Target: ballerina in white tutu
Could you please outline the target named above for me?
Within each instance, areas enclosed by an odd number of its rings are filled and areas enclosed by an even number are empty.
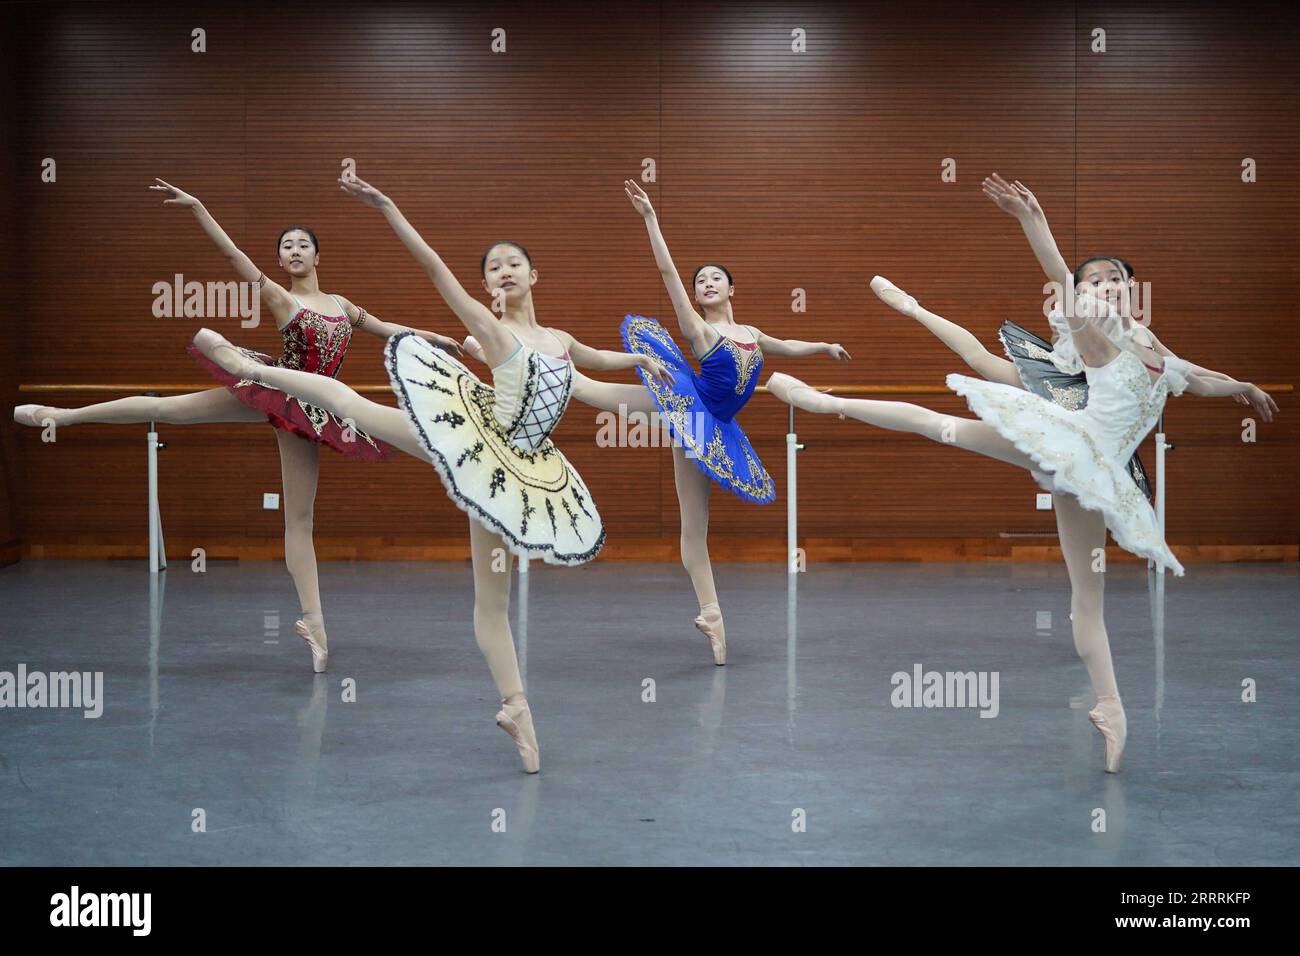
[[[1012,321],[1003,321],[997,333],[1007,358],[991,353],[969,330],[906,299],[905,315],[933,334],[981,378],[1027,389],[1067,408],[1082,408],[1088,401],[1088,386],[1081,360],[1060,310],[1049,313],[1050,343]],[[1070,623],[1074,647],[1087,671],[1097,699],[1112,710],[1112,723],[1123,724],[1123,714],[1114,704],[1120,697],[1104,616],[1105,574],[1092,557],[1106,546],[1107,529],[1103,512],[1086,510],[1073,495],[1057,491],[1051,495],[1059,545],[1070,582]],[[1171,354],[1151,330],[1120,309],[1119,287],[1136,288],[1132,267],[1127,260],[1109,256],[1090,256],[1071,272],[1061,254],[1044,211],[1034,194],[1019,181],[1007,182],[995,172],[983,181],[983,193],[1000,209],[1017,220],[1048,281],[1085,291],[1112,304],[1114,311],[1097,326],[1120,349],[1131,339],[1141,354]],[[1232,396],[1238,404],[1255,406],[1267,422],[1272,413],[1269,398],[1256,389],[1254,394]],[[1129,472],[1148,499],[1154,496],[1138,454],[1129,460]],[[1231,376],[1194,366],[1197,375],[1231,381]],[[891,302],[891,283],[879,278],[872,284]],[[1159,365],[1153,355],[1149,363]]]
[[[1084,290],[1066,329],[1082,359],[1089,386],[1089,403],[1082,409],[1068,409],[1019,387],[950,373],[947,385],[965,398],[979,419],[956,418],[911,403],[836,398],[817,391],[788,375],[774,374],[766,387],[781,400],[814,413],[833,413],[892,430],[907,431],[1022,467],[1035,475],[1045,489],[1073,495],[1084,509],[1100,511],[1118,545],[1182,576],[1184,569],[1165,543],[1151,507],[1126,468],[1133,451],[1157,423],[1167,397],[1188,391],[1202,396],[1259,396],[1259,409],[1266,422],[1277,408],[1272,399],[1249,383],[1201,375],[1199,368],[1166,351],[1162,353],[1133,342],[1121,350],[1100,330],[1091,315],[1109,317],[1109,304]],[[1118,695],[1101,698],[1089,716],[1104,737],[1106,770],[1118,771],[1127,729]],[[916,300],[878,276],[871,286],[886,303],[910,316],[918,309]],[[1120,306],[1127,308],[1127,284],[1119,288]]]

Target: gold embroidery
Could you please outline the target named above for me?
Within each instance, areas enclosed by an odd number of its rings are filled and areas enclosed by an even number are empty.
[[[737,370],[737,382],[734,390],[736,395],[743,395],[749,382],[762,360],[761,350],[756,346],[751,349],[745,349],[728,337],[724,337],[721,341],[722,346],[728,350],[731,354]]]

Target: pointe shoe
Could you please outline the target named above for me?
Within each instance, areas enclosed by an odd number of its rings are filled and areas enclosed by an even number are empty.
[[[701,607],[701,614],[694,619],[694,626],[708,638],[716,665],[721,666],[725,665],[726,659],[725,627],[719,605],[715,602]],[[714,612],[706,617],[706,613],[710,608]]]
[[[878,275],[871,280],[870,287],[877,296],[888,305],[906,316],[914,318],[918,307],[917,299],[900,289],[887,279]]]
[[[1099,698],[1096,706],[1088,715],[1089,719],[1103,736],[1105,748],[1104,757],[1105,769],[1107,773],[1118,773],[1126,741],[1127,732],[1126,717],[1120,698],[1113,696]]]
[[[783,373],[773,373],[765,384],[769,392],[781,401],[814,413],[829,413],[838,414],[840,418],[844,417],[836,399],[815,389],[798,379]]]
[[[252,381],[262,384],[257,376],[257,370],[260,364],[248,358],[245,354],[217,332],[202,327],[194,336],[192,342],[199,351],[224,370],[244,380]]]
[[[295,632],[308,643],[311,649],[312,657],[313,672],[318,674],[326,671],[328,664],[328,650],[324,638],[323,629],[321,635],[322,639],[318,639],[313,632],[310,625],[304,620],[298,620],[294,626]]]
[[[42,412],[52,413],[54,409],[48,406],[42,406],[31,404],[26,404],[13,407],[13,420],[18,424],[33,427],[45,427],[46,420],[53,420],[53,414],[41,415]]]
[[[502,700],[502,707],[495,717],[496,723],[514,739],[526,774],[538,773],[540,769],[540,754],[530,709],[527,701],[523,696]]]

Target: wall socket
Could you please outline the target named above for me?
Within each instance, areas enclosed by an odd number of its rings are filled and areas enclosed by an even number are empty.
[[[1052,495],[1049,493],[1038,493],[1036,496],[1036,510],[1042,511],[1045,510],[1052,510]]]
[[[279,506],[279,494],[275,493],[264,493],[262,506],[264,510],[278,510]]]

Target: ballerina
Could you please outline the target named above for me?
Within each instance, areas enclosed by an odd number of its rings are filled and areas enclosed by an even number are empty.
[[[664,418],[673,439],[674,474],[681,519],[680,547],[682,563],[690,578],[701,610],[693,624],[708,640],[716,666],[726,663],[725,625],[716,590],[708,548],[709,497],[713,481],[745,500],[761,504],[775,500],[774,484],[735,417],[753,395],[766,354],[798,357],[824,354],[839,361],[851,358],[842,345],[779,339],[735,322],[731,304],[734,288],[729,270],[718,264],[702,265],[693,274],[694,302],[682,282],[667,247],[650,199],[636,182],[627,179],[623,189],[637,213],[644,218],[655,258],[683,334],[701,368],[696,374],[677,347],[670,333],[652,318],[629,314],[620,328],[627,351],[670,369],[670,376],[657,377],[638,366],[644,385],[626,385],[579,379],[573,396],[595,407],[620,414],[635,412]]]
[[[583,479],[549,438],[574,391],[575,365],[601,369],[636,367],[663,378],[670,373],[650,358],[588,348],[563,331],[538,324],[531,291],[539,276],[523,246],[510,240],[493,244],[484,254],[481,265],[484,289],[505,306],[500,320],[468,292],[388,197],[361,179],[339,180],[342,190],[381,212],[471,335],[470,351],[491,366],[494,388],[485,385],[451,354],[406,331],[391,337],[385,348],[385,363],[399,408],[372,402],[336,380],[285,368],[260,365],[214,332],[203,330],[195,337],[195,347],[229,374],[274,387],[349,420],[386,443],[433,466],[453,502],[468,514],[474,582],[474,632],[502,700],[495,722],[513,738],[526,773],[539,772],[540,754],[534,723],[524,690],[508,618],[510,555],[529,555],[554,564],[577,565],[594,559],[604,543],[605,528]],[[507,557],[502,568],[494,551]]]
[[[882,299],[929,330],[984,379],[1026,389],[1069,409],[1083,408],[1088,399],[1088,387],[1081,360],[1059,310],[1052,310],[1049,321],[1053,336],[1051,344],[1012,322],[1005,321],[997,332],[1010,361],[990,353],[969,330],[922,307],[900,293],[890,297],[891,284],[877,276],[871,287]],[[1104,575],[1095,571],[1091,556],[1106,545],[1106,525],[1101,512],[1085,510],[1074,496],[1053,490],[1053,507],[1062,554],[1071,584],[1071,618],[1073,643],[1099,701],[1120,698],[1104,618]],[[1045,214],[1033,193],[1016,180],[1014,186],[995,173],[984,181],[983,191],[1000,209],[1017,218],[1048,280],[1058,283],[1064,275],[1076,290],[1101,298],[1109,307],[1097,326],[1119,348],[1131,339],[1164,355],[1173,354],[1144,327],[1135,323],[1119,293],[1121,286],[1133,286],[1132,268],[1125,259],[1098,256],[1083,260],[1071,276],[1049,228]],[[1129,461],[1129,473],[1143,494],[1151,499],[1152,491],[1136,451]],[[1192,366],[1201,377],[1235,381],[1221,372]],[[1249,405],[1252,399],[1238,393],[1233,400]],[[1254,399],[1267,405],[1271,400],[1259,392]]]
[[[796,379],[776,373],[768,382],[768,389],[784,402],[818,413],[835,413],[892,430],[907,431],[1022,467],[1036,475],[1046,489],[1075,497],[1082,508],[1100,513],[1119,546],[1181,576],[1185,571],[1163,540],[1151,506],[1134,483],[1126,467],[1133,450],[1156,424],[1168,395],[1186,392],[1207,396],[1253,395],[1254,385],[1202,376],[1192,364],[1170,353],[1143,353],[1140,345],[1116,346],[1087,315],[1108,316],[1106,305],[1085,288],[1077,301],[1076,320],[1067,320],[1067,330],[1082,359],[1090,388],[1089,404],[1079,409],[1065,408],[1013,384],[977,380],[957,373],[947,376],[947,386],[966,398],[977,419],[955,418],[910,403],[837,398],[817,392]],[[1104,737],[1106,771],[1118,772],[1126,739],[1126,720],[1118,692],[1102,695],[1088,717]],[[917,309],[914,299],[878,276],[872,289],[891,306],[909,315]],[[1261,391],[1260,415],[1271,422],[1272,400]],[[1128,308],[1128,284],[1121,284],[1118,302]],[[1067,554],[1067,561],[1085,562],[1087,554]]]
[[[285,561],[299,597],[303,616],[295,624],[295,632],[310,646],[314,673],[324,672],[328,664],[328,647],[312,533],[320,445],[362,460],[382,460],[389,450],[366,433],[314,406],[244,378],[233,377],[190,348],[195,359],[225,387],[169,397],[134,396],[78,408],[19,405],[13,410],[16,423],[40,428],[52,421],[56,427],[86,423],[139,423],[194,424],[268,421],[275,430],[281,459],[285,530]],[[197,198],[159,179],[149,189],[167,194],[164,205],[191,209],[205,233],[228,260],[240,279],[257,287],[261,304],[270,308],[283,341],[283,354],[277,360],[258,352],[244,351],[252,362],[284,366],[327,377],[337,376],[355,328],[384,338],[406,330],[449,348],[457,348],[456,341],[431,332],[408,330],[404,326],[383,322],[339,295],[324,295],[318,282],[319,244],[312,230],[297,225],[282,229],[277,244],[277,262],[290,279],[289,290],[267,277],[230,238]]]

